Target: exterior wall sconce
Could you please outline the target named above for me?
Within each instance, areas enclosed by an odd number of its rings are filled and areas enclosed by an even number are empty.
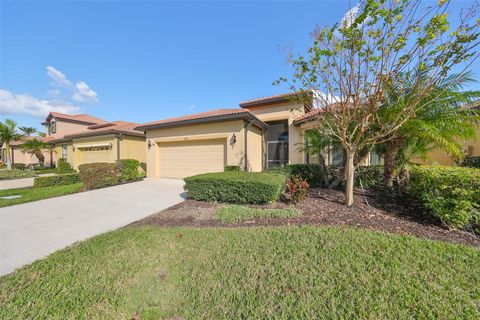
[[[75,152],[75,146],[72,146],[72,151]]]
[[[112,142],[109,143],[109,148],[111,149],[113,146]]]
[[[149,150],[153,145],[151,142],[151,140],[148,140],[147,146]]]
[[[232,146],[236,144],[236,136],[237,135],[233,134],[230,139],[230,145]]]

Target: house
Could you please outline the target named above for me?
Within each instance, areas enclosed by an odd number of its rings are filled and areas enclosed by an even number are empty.
[[[141,132],[133,129],[139,124],[123,121],[116,121],[110,122],[85,114],[73,115],[51,112],[47,117],[43,124],[46,128],[46,141],[53,145],[52,160],[55,164],[60,158],[64,158],[75,168],[84,163],[101,162],[113,162],[120,159],[136,159],[145,164],[146,157],[145,144],[145,135]]]
[[[38,158],[34,155],[24,151],[21,147],[27,140],[36,139],[42,141],[46,138],[39,136],[27,136],[20,140],[10,141],[10,148],[11,150],[10,155],[12,164],[31,165],[35,165],[39,164]],[[41,153],[43,154],[45,160],[44,163],[45,166],[50,166],[52,162],[52,158],[51,153],[48,149]],[[0,146],[0,150],[1,154],[0,159],[4,162],[6,162],[7,156],[6,144]]]
[[[298,95],[307,93],[296,92],[287,94],[276,95],[240,102],[240,108],[228,109],[220,109],[146,123],[135,128],[145,132],[147,143],[147,176],[152,177],[181,178],[202,173],[223,171],[225,166],[235,165],[246,171],[258,172],[268,168],[280,167],[289,164],[314,163],[315,159],[308,154],[303,147],[305,140],[304,132],[309,129],[308,121],[316,111],[310,105],[299,102]],[[340,151],[331,150],[328,154],[329,162],[334,163],[344,154]]]

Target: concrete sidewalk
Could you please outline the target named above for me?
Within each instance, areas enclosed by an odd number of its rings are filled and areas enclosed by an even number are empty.
[[[165,179],[147,179],[143,181],[116,186],[13,206],[0,209],[0,275],[7,274],[22,266],[44,257],[77,241],[86,239],[93,236],[122,227],[180,202],[184,200],[183,180]]]

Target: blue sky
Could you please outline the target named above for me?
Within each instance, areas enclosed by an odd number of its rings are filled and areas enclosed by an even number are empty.
[[[1,118],[14,118],[22,125],[39,127],[44,115],[50,109],[91,114],[109,120],[124,120],[141,123],[158,119],[219,108],[235,108],[243,100],[288,91],[286,87],[271,86],[273,81],[290,73],[290,68],[286,63],[286,53],[280,49],[287,46],[297,52],[303,51],[311,41],[309,34],[317,24],[323,25],[338,22],[350,6],[357,3],[345,1],[285,2],[162,2],[158,1],[138,2],[87,1],[83,2],[2,2],[0,6],[0,85],[4,95]],[[470,1],[455,1],[453,6],[469,6]]]

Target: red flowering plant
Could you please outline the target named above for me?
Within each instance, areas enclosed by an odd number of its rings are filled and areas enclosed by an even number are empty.
[[[304,179],[299,176],[295,176],[288,178],[286,185],[288,192],[291,196],[291,200],[293,204],[296,204],[304,200],[305,200],[309,186],[308,182]]]

